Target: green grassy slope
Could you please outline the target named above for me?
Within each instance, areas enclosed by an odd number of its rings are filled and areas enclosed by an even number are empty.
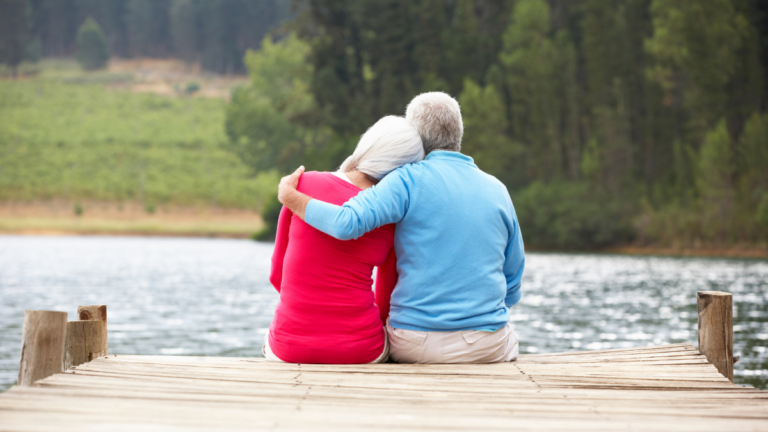
[[[152,205],[172,204],[248,208],[258,208],[267,194],[273,190],[277,182],[277,175],[264,174],[254,177],[236,156],[222,149],[226,139],[223,129],[225,100],[194,98],[176,98],[111,89],[103,83],[111,81],[108,74],[63,77],[51,72],[32,79],[0,81],[0,201],[8,201],[52,199],[122,201],[137,201]]]

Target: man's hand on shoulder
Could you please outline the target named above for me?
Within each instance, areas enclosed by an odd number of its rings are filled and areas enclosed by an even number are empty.
[[[301,165],[295,172],[281,179],[278,189],[278,200],[296,215],[304,221],[305,212],[307,205],[311,199],[310,197],[302,193],[297,190],[298,182],[300,177],[304,172],[305,168]]]
[[[279,184],[278,191],[278,199],[281,203],[286,204],[285,200],[288,195],[293,191],[297,190],[298,183],[300,176],[304,173],[305,169],[302,165],[295,172],[282,178]]]

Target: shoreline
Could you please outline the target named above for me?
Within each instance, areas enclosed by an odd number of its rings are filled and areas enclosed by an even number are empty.
[[[225,208],[212,206],[193,206],[165,205],[159,206],[149,214],[141,202],[120,202],[86,201],[82,203],[85,210],[80,216],[73,212],[74,202],[67,200],[52,200],[32,202],[0,202],[0,235],[39,236],[185,237],[202,238],[248,239],[265,226],[259,213],[252,209]],[[721,246],[675,247],[620,245],[597,249],[567,250],[537,247],[529,244],[525,246],[527,252],[615,254],[633,256],[701,257],[755,259],[768,259],[768,245],[740,244]]]
[[[155,227],[151,229],[128,229],[124,230],[96,229],[58,229],[36,228],[4,229],[0,220],[0,236],[6,235],[23,236],[104,236],[127,237],[177,237],[237,239],[246,239],[251,238],[253,231],[228,230],[223,227],[211,226],[207,228],[171,231],[159,230]],[[728,247],[681,248],[642,246],[633,246],[617,246],[600,249],[572,250],[567,251],[547,249],[534,247],[527,247],[525,252],[560,253],[585,253],[612,254],[632,256],[696,257],[758,259],[768,259],[768,249],[738,246]]]
[[[69,235],[186,237],[240,238],[248,238],[264,227],[263,219],[256,211],[249,209],[183,206],[164,206],[156,208],[148,213],[140,203],[119,203],[85,202],[83,206],[86,210],[80,215],[75,214],[72,203],[62,202],[12,203],[0,203],[0,235],[62,236]]]
[[[617,255],[638,256],[679,257],[718,258],[759,259],[764,259],[768,260],[768,248],[761,248],[752,246],[736,245],[728,247],[677,248],[671,247],[638,246],[630,245],[625,245],[623,246],[613,246],[600,249],[568,250],[563,250],[540,248],[533,246],[526,246],[526,252],[559,253],[613,254]]]
[[[623,246],[612,247],[601,250],[602,253],[613,253],[625,255],[646,255],[661,256],[694,257],[729,258],[741,258],[768,259],[768,249],[752,247],[753,248],[736,246],[730,247],[679,248],[657,247]]]
[[[79,236],[88,237],[92,236],[113,237],[147,237],[170,238],[210,238],[233,239],[250,239],[254,232],[228,232],[212,230],[210,231],[189,231],[167,232],[148,230],[127,230],[123,231],[95,230],[67,230],[45,229],[31,229],[9,230],[0,229],[0,236],[18,236],[41,237],[50,237]]]

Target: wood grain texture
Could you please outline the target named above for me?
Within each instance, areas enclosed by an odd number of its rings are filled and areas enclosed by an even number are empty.
[[[36,381],[62,371],[64,355],[67,317],[67,313],[63,312],[31,310],[25,310],[22,334],[22,343],[21,356],[18,380],[18,386],[30,386]]]
[[[106,355],[103,351],[103,338],[104,326],[102,322],[98,321],[71,321],[67,323],[67,331],[65,349],[64,371],[76,366],[88,362],[96,358]]]
[[[37,382],[33,387],[15,387],[0,396],[0,430],[29,431],[71,431],[136,430],[169,431],[247,430],[282,431],[510,431],[553,431],[572,430],[611,431],[625,429],[641,431],[712,431],[735,430],[768,431],[768,392],[734,386],[689,343],[642,348],[520,356],[518,362],[481,365],[316,365],[273,363],[262,359],[170,356],[105,356]]]
[[[734,364],[733,351],[732,295],[728,293],[715,291],[703,291],[697,293],[698,317],[698,334],[699,350],[707,359],[710,363],[714,365],[721,374],[733,382],[734,378],[733,369]]]
[[[109,351],[108,348],[107,315],[107,305],[87,305],[85,306],[79,306],[77,310],[79,320],[86,320],[101,321],[103,325],[102,347],[99,351],[107,355]]]

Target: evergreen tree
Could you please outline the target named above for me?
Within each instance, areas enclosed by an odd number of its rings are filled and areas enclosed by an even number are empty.
[[[518,171],[513,169],[514,165],[512,161],[524,150],[508,137],[506,111],[502,98],[493,86],[489,84],[483,88],[470,79],[465,79],[464,88],[458,99],[463,111],[464,133],[462,141],[462,153],[472,156],[479,168],[508,184],[515,182]]]
[[[43,55],[54,56],[61,56],[73,54],[75,50],[77,30],[84,20],[77,20],[77,9],[74,4],[74,0],[33,0],[34,4],[35,18],[37,22],[36,26],[39,30],[42,46]]]
[[[242,11],[238,9],[238,2],[225,0],[210,0],[200,3],[202,20],[202,47],[201,64],[203,68],[221,73],[233,73],[237,70],[240,63],[240,54],[237,48],[237,30],[231,23]]]
[[[631,70],[633,65],[626,19],[624,12],[626,4],[602,0],[586,0],[584,4],[584,17],[581,22],[583,34],[583,48],[588,88],[587,99],[592,111],[592,133],[590,137],[600,150],[601,160],[601,183],[616,190],[628,181],[632,172],[631,160],[632,146],[630,115],[630,96],[629,85],[632,75]]]
[[[521,0],[515,7],[512,21],[503,36],[503,46],[499,58],[506,71],[507,85],[511,100],[510,111],[512,137],[525,146],[527,163],[525,169],[531,177],[554,180],[563,177],[565,166],[564,149],[567,144],[563,137],[569,135],[566,128],[562,127],[572,119],[568,112],[574,109],[562,96],[567,83],[572,83],[574,77],[563,74],[575,72],[575,56],[571,54],[572,48],[566,32],[554,40],[550,35],[551,23],[548,4],[542,0]]]
[[[768,239],[768,170],[765,169],[768,165],[768,115],[755,113],[746,123],[739,148],[738,163],[738,170],[740,174],[740,200],[743,206],[742,211],[747,214],[754,215],[754,220],[747,221],[743,226],[748,227],[756,223],[759,233],[754,237]]]
[[[563,177],[576,181],[579,177],[579,167],[581,159],[581,139],[579,126],[581,113],[580,99],[581,91],[577,77],[577,53],[569,33],[565,30],[561,30],[556,34],[555,41],[557,56],[557,67],[560,71],[556,84],[556,90],[560,97],[558,105],[559,110],[558,139],[561,143],[563,166],[562,164]]]
[[[454,24],[451,32],[452,40],[449,50],[451,73],[450,80],[454,92],[458,92],[462,85],[465,78],[469,78],[477,82],[483,79],[485,69],[481,66],[483,50],[480,41],[479,25],[473,0],[458,0],[454,13]]]
[[[106,40],[101,28],[93,18],[88,17],[78,31],[77,40],[77,59],[83,69],[88,70],[102,69],[106,66],[109,59],[109,53]]]
[[[313,98],[309,91],[309,84],[312,74],[312,68],[307,62],[310,46],[293,35],[274,44],[268,37],[263,40],[260,51],[248,51],[245,60],[251,79],[249,86],[237,89],[233,94],[231,103],[227,110],[226,128],[233,150],[256,170],[276,169],[287,172],[301,162],[307,153],[311,153],[324,144],[327,137],[324,126],[316,119],[319,115]]]
[[[174,0],[171,4],[170,16],[171,32],[174,50],[177,56],[188,63],[194,62],[198,49],[198,29],[199,27],[196,7],[191,0]]]
[[[768,149],[768,115],[762,115],[755,113],[748,121],[745,127],[741,140],[739,159],[739,168],[745,178],[749,178],[749,182],[764,192],[768,192]]]
[[[364,46],[363,28],[361,24],[363,3],[355,5],[341,0],[315,0],[308,5],[305,18],[310,28],[304,29],[306,37],[312,40],[312,52],[309,58],[315,70],[312,79],[311,90],[318,104],[324,112],[326,124],[343,136],[358,136],[371,125],[373,100],[368,95],[373,82],[377,78],[370,65],[370,59]],[[321,33],[323,37],[311,37]]]
[[[169,0],[127,0],[126,7],[126,26],[129,56],[165,57],[169,52],[170,42],[169,26]]]
[[[126,6],[126,24],[128,47],[128,54],[131,56],[144,56],[148,55],[151,33],[149,29],[152,18],[151,14],[152,10],[151,3],[152,0],[128,0]]]
[[[647,70],[649,77],[660,84],[666,92],[665,99],[675,106],[678,112],[678,129],[690,131],[690,135],[679,133],[676,139],[700,141],[707,129],[725,116],[732,139],[737,136],[746,117],[741,110],[731,111],[740,103],[731,98],[741,96],[738,91],[734,91],[744,77],[743,62],[739,54],[757,55],[749,46],[757,41],[753,41],[753,31],[747,18],[735,7],[733,0],[703,0],[699,1],[675,0],[654,0],[651,6],[654,27],[653,36],[646,41],[646,49],[655,58],[655,64]]]
[[[44,55],[67,56],[75,53],[77,29],[88,16],[92,16],[102,27],[111,53],[116,56],[127,57],[147,56],[152,57],[165,57],[173,55],[186,61],[203,60],[202,68],[224,73],[244,73],[243,56],[247,49],[258,47],[263,37],[267,32],[280,26],[292,13],[290,9],[291,0],[54,0],[24,0],[32,5],[32,32],[30,41],[34,44],[26,48],[30,54],[37,49]]]
[[[24,60],[29,39],[28,2],[25,0],[3,0],[0,4],[0,62],[10,66],[15,72],[18,65]]]
[[[703,203],[702,217],[703,221],[703,235],[709,240],[722,241],[727,240],[733,203],[733,179],[734,171],[730,137],[728,133],[725,121],[721,120],[715,128],[707,133],[699,155],[697,170],[697,184]]]
[[[244,71],[244,66],[242,60],[245,51],[250,48],[257,48],[263,37],[271,30],[279,26],[290,14],[287,5],[290,0],[265,0],[257,2],[246,0],[207,0],[196,2],[201,25],[200,38],[200,50],[201,66],[205,69],[221,73],[239,73]]]
[[[440,0],[424,0],[415,4],[416,12],[415,44],[414,49],[414,60],[419,83],[422,91],[450,91],[447,80],[447,62],[445,54],[446,50],[444,41],[449,30],[447,26],[448,22],[446,8],[444,2]]]
[[[415,80],[417,76],[414,58],[414,46],[416,42],[413,33],[414,27],[410,18],[414,15],[410,13],[412,5],[411,0],[372,0],[369,6],[371,11],[377,10],[378,14],[372,19],[364,20],[364,27],[375,33],[375,38],[368,39],[363,47],[374,76],[370,88],[375,105],[371,106],[372,110],[369,122],[389,114],[402,114],[407,103],[418,90]]]
[[[78,24],[82,23],[89,17],[91,17],[100,24],[110,47],[110,52],[115,52],[115,45],[117,45],[117,39],[121,37],[119,34],[122,29],[122,21],[124,20],[122,7],[125,0],[73,0],[75,10],[73,15]]]

